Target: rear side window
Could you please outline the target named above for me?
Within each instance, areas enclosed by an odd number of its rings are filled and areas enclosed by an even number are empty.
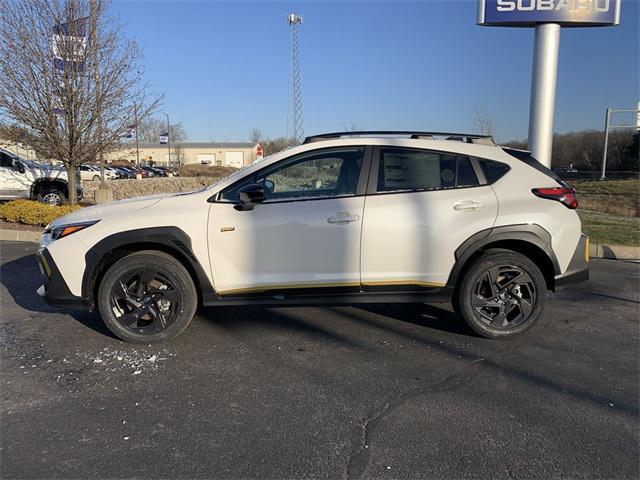
[[[381,149],[378,173],[377,192],[382,192],[443,189],[475,186],[479,184],[476,174],[469,158],[465,156],[436,152],[395,148],[391,149]]]
[[[502,149],[507,153],[513,157],[518,159],[535,169],[546,175],[554,180],[559,184],[563,186],[567,186],[565,182],[553,171],[539,162],[539,161],[532,156],[530,152],[529,152],[507,148]]]
[[[501,178],[509,171],[510,167],[506,164],[499,162],[494,161],[481,158],[478,158],[478,160],[486,178],[488,184],[492,184]]]

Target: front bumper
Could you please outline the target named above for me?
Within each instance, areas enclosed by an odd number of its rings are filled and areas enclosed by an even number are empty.
[[[43,279],[43,285],[37,289],[37,293],[44,298],[47,303],[53,306],[68,308],[76,310],[90,310],[90,303],[88,299],[82,297],[78,297],[72,294],[53,259],[46,248],[41,248],[37,254],[37,258],[39,266]]]
[[[581,236],[568,267],[565,273],[555,276],[554,287],[553,291],[558,291],[568,287],[585,281],[589,279],[589,271],[588,267],[589,255],[589,240],[587,236],[581,233]]]

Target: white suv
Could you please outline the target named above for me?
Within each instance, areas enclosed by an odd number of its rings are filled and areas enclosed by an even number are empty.
[[[40,243],[39,259],[45,282],[38,292],[51,304],[98,309],[108,328],[123,340],[147,343],[166,340],[179,334],[189,325],[198,305],[242,305],[357,304],[383,302],[453,302],[456,310],[480,336],[496,338],[513,336],[531,327],[542,314],[546,293],[588,279],[588,240],[581,232],[575,191],[526,152],[496,146],[490,137],[419,132],[346,132],[309,137],[302,145],[261,160],[198,192],[131,199],[83,209],[58,219],[46,228]]]
[[[68,176],[66,171],[63,167],[44,164],[25,159],[13,154],[7,150],[0,148],[0,200],[31,199],[53,205],[60,205],[66,203],[68,196]],[[78,199],[82,199],[83,192],[78,174],[75,180]]]

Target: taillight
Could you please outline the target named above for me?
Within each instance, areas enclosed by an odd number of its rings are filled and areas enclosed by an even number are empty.
[[[539,197],[558,201],[565,205],[567,208],[574,209],[578,208],[578,203],[576,191],[572,188],[568,187],[553,187],[549,188],[538,188],[532,189],[532,193]]]

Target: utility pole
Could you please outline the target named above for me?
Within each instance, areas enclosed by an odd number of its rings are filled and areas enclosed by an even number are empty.
[[[135,127],[136,149],[136,166],[138,167],[140,166],[139,151],[139,146],[138,125],[137,104],[138,103],[134,103],[134,111]]]
[[[298,25],[303,23],[303,17],[290,12],[287,16],[287,21],[291,28],[291,50],[292,54],[291,81],[291,106],[293,130],[292,128],[293,138],[296,143],[302,143],[304,136],[302,113],[302,92],[300,66],[300,56],[298,36]]]

